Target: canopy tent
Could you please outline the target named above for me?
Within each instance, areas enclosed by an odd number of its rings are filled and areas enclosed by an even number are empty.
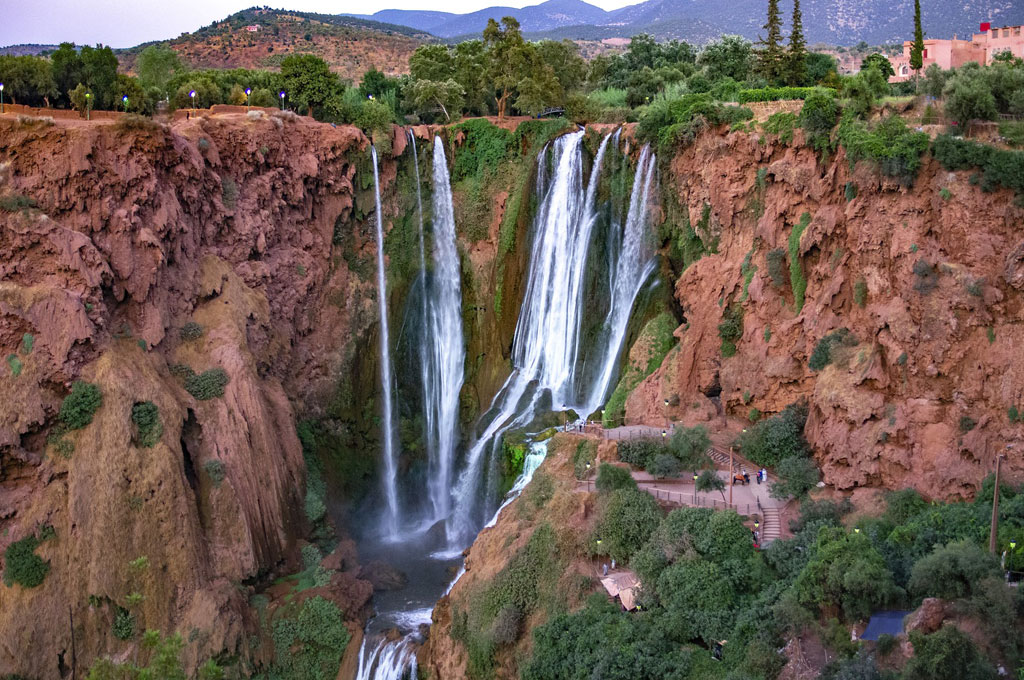
[[[911,612],[904,610],[894,610],[877,612],[872,615],[863,633],[860,637],[863,640],[877,641],[880,635],[885,634],[896,636],[904,631],[903,623],[904,617]]]

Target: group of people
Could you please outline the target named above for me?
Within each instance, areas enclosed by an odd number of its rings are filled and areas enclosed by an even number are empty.
[[[767,482],[767,472],[765,468],[762,468],[755,473],[757,482],[759,485],[763,482]],[[741,469],[739,476],[743,478],[743,483],[749,485],[750,475],[743,466]]]

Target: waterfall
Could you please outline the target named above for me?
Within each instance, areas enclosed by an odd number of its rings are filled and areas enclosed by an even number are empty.
[[[383,397],[382,431],[384,468],[383,485],[387,507],[383,522],[383,532],[386,537],[396,537],[398,533],[398,522],[399,514],[397,484],[397,464],[394,440],[392,401],[392,382],[389,340],[383,230],[377,150],[371,144],[374,183],[378,277],[378,305],[381,324],[380,343],[381,388]]]
[[[640,154],[626,220],[612,223],[609,248],[612,254],[607,293],[609,305],[596,347],[596,367],[592,380],[583,370],[581,326],[588,304],[585,288],[588,255],[598,216],[596,205],[598,185],[610,139],[618,143],[618,131],[605,136],[595,157],[588,180],[584,182],[582,141],[583,130],[563,136],[544,148],[538,158],[537,192],[539,205],[532,229],[532,241],[525,293],[513,340],[512,372],[484,416],[487,426],[470,448],[455,490],[456,507],[448,523],[450,551],[465,546],[483,519],[484,501],[481,486],[485,458],[494,457],[502,432],[528,424],[534,417],[544,392],[551,394],[551,407],[557,410],[573,409],[585,418],[602,404],[614,377],[635,299],[656,265],[647,233],[651,186],[656,173],[656,159],[646,145]],[[521,476],[516,485],[528,482],[532,474]],[[539,455],[534,462],[538,465],[544,456]],[[551,172],[546,168],[550,154]]]
[[[641,151],[631,195],[628,213],[611,276],[611,302],[604,325],[605,342],[603,348],[601,369],[590,393],[592,405],[587,407],[585,413],[589,414],[599,405],[603,403],[617,366],[633,304],[642,286],[654,270],[655,261],[646,230],[652,181],[656,173],[656,160],[647,144]]]
[[[433,510],[434,520],[445,519],[450,513],[452,472],[458,433],[459,394],[463,383],[465,350],[463,337],[460,262],[457,248],[451,187],[443,141],[435,135],[433,161],[433,251],[434,275],[430,281],[428,301],[427,322],[425,326],[428,361],[424,386],[424,400],[428,458],[428,494]]]
[[[417,676],[416,647],[416,640],[410,635],[395,641],[389,641],[385,638],[380,639],[372,650],[367,653],[368,647],[368,641],[365,637],[359,653],[356,680],[402,680],[409,677],[414,680]]]

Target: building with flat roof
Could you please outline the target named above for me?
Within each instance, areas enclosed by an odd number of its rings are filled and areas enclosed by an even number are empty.
[[[1024,25],[1000,27],[993,28],[989,22],[980,23],[979,33],[974,33],[970,40],[959,39],[955,36],[951,39],[924,39],[923,63],[922,71],[933,63],[945,70],[959,67],[968,62],[974,62],[985,65],[990,64],[998,53],[1008,51],[1017,57],[1024,58]],[[910,79],[915,74],[910,66],[910,57],[914,41],[905,41],[902,54],[889,58],[895,73],[889,82],[898,82]]]

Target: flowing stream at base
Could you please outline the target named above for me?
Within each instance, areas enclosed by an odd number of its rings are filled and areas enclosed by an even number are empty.
[[[464,571],[461,555],[481,528],[495,524],[501,511],[523,491],[546,456],[547,442],[532,442],[521,473],[500,503],[487,500],[487,470],[494,467],[503,432],[529,425],[540,412],[572,409],[585,418],[603,404],[616,373],[634,303],[656,264],[647,231],[651,189],[656,173],[654,156],[646,146],[640,154],[625,220],[613,214],[608,226],[607,309],[592,347],[584,347],[583,317],[594,312],[587,287],[588,261],[598,220],[598,187],[610,141],[618,152],[619,131],[604,136],[587,178],[584,174],[583,130],[564,135],[543,148],[537,159],[537,213],[530,231],[531,245],[526,288],[511,348],[513,371],[479,421],[486,426],[465,453],[457,479],[454,472],[459,390],[462,384],[465,347],[462,335],[460,272],[447,164],[441,139],[435,137],[433,163],[433,274],[427,276],[421,207],[420,232],[424,298],[422,317],[427,346],[420,346],[428,461],[426,491],[434,519],[443,520],[443,532],[427,531],[405,535],[400,542],[382,543],[360,551],[364,560],[380,559],[408,574],[408,587],[375,595],[376,616],[369,624],[360,650],[357,680],[402,680],[416,677],[416,651],[437,599],[448,592]],[[397,517],[396,463],[385,446],[385,467]],[[384,291],[382,243],[378,189],[378,254],[380,290]],[[404,636],[396,638],[385,633],[395,628]]]

